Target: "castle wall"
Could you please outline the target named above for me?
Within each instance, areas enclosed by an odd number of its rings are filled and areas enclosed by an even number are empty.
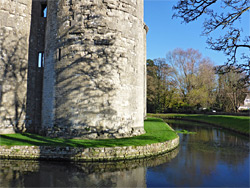
[[[45,38],[46,18],[43,13],[45,12],[43,10],[46,5],[46,0],[33,0],[32,5],[32,14],[29,43],[28,74],[27,107],[26,122],[26,127],[28,132],[38,133],[41,128],[41,120],[42,98],[43,74],[44,70],[44,66],[42,61],[45,48]]]
[[[144,104],[145,100],[145,38],[146,32],[144,28],[143,15],[143,0],[84,0],[80,1],[74,0],[62,0],[60,1],[48,1],[48,9],[45,50],[45,63],[44,72],[42,122],[43,131],[49,136],[60,137],[89,138],[101,138],[124,137],[138,135],[144,133],[143,124],[145,112]]]
[[[31,14],[31,0],[1,0],[0,3],[0,133],[14,133],[14,131],[20,131],[24,130],[25,118],[27,86],[28,55],[29,39],[30,28]]]

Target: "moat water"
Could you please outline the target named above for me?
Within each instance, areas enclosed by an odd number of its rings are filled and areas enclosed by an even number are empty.
[[[144,160],[134,160],[125,162],[107,163],[84,163],[62,162],[43,161],[5,160],[0,160],[0,187],[250,187],[249,180],[250,176],[249,171],[250,167],[249,160],[250,156],[249,151],[249,141],[248,137],[243,136],[202,124],[180,121],[167,121],[175,130],[185,130],[197,133],[195,134],[179,134],[180,138],[180,146],[175,150],[167,154]]]

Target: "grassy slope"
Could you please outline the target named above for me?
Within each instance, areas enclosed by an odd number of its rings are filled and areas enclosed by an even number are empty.
[[[174,119],[192,120],[197,121],[208,123],[223,127],[229,129],[245,134],[250,134],[250,117],[244,116],[239,116],[219,115],[212,115],[194,114],[147,114],[150,116],[165,118]]]
[[[6,145],[11,146],[15,145],[38,146],[61,146],[84,147],[104,147],[127,146],[140,146],[155,143],[162,142],[176,138],[177,134],[164,122],[160,119],[156,118],[149,118],[145,121],[144,126],[146,133],[142,135],[130,138],[115,139],[97,140],[86,140],[70,139],[66,139],[50,138],[28,133],[22,134],[14,134],[0,135],[0,145]]]

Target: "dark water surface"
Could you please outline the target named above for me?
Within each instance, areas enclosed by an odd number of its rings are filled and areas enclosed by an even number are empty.
[[[83,163],[63,162],[12,160],[0,160],[0,187],[249,187],[249,156],[249,138],[228,132],[217,128],[211,128],[211,126],[180,121],[170,121],[168,122],[175,130],[184,130],[196,132],[196,134],[179,134],[180,138],[180,147],[170,153],[150,159],[111,163]]]

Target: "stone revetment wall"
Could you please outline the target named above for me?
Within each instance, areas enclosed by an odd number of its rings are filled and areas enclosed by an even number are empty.
[[[0,146],[0,158],[19,159],[32,159],[55,160],[62,160],[85,161],[112,161],[128,159],[134,159],[147,157],[165,153],[174,149],[179,146],[179,137],[172,140],[161,143],[150,144],[145,146],[136,146],[114,147],[97,148],[63,147],[41,146],[11,146],[13,147],[5,146]]]
[[[161,165],[170,161],[176,157],[179,151],[177,147],[177,149],[162,155],[154,157],[139,159],[122,161],[86,162],[67,162],[62,165],[56,162],[51,162],[32,160],[10,160],[12,159],[1,160],[0,168],[5,170],[0,170],[1,184],[2,187],[25,187],[30,182],[36,182],[36,180],[42,182],[41,187],[84,187],[100,187],[100,182],[107,187],[147,187],[146,180],[146,174],[147,168]],[[55,183],[55,179],[60,179],[66,178],[74,181],[61,182]],[[41,170],[46,170],[46,176],[44,181],[40,176]],[[15,185],[10,181],[14,177],[23,177],[21,178],[16,178]],[[55,177],[53,178],[46,178],[48,177]]]

